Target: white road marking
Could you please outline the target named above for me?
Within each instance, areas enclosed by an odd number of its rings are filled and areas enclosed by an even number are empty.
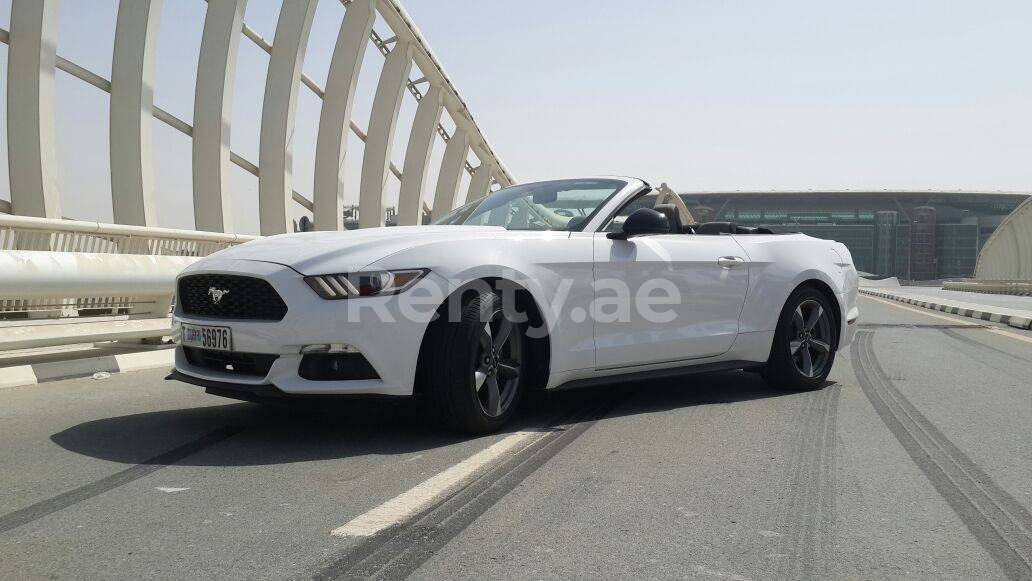
[[[547,432],[535,431],[520,431],[512,434],[496,443],[441,472],[409,490],[357,517],[346,524],[331,531],[332,536],[347,537],[364,537],[374,535],[387,528],[411,518],[431,505],[437,500],[460,487],[471,479],[479,470],[503,456],[523,449],[545,436]]]
[[[1030,343],[1032,343],[1032,337],[1017,334],[1000,329],[992,328],[987,329],[987,331],[1000,335]]]
[[[696,572],[704,575],[728,579],[735,581],[752,581],[748,577],[744,577],[736,574],[707,568],[707,567],[701,565],[695,567]]]
[[[977,327],[982,326],[974,323],[970,324],[959,321],[957,318],[935,314],[926,309],[907,306],[896,301],[892,301],[869,295],[860,295],[867,298],[899,308],[927,316],[933,317],[968,326]],[[1010,338],[1032,343],[1032,337],[1000,329],[990,327],[985,329],[986,331]],[[959,314],[955,317],[962,317]]]
[[[963,318],[960,314],[953,317],[936,314],[929,309],[919,308],[910,306],[897,302],[869,295],[860,295],[866,298],[872,300],[902,309],[923,315],[948,321],[957,324],[974,327],[978,327],[983,325],[976,323],[968,323],[962,320]]]
[[[156,487],[156,490],[167,493],[173,493],[185,491],[190,490],[190,488],[170,487]]]

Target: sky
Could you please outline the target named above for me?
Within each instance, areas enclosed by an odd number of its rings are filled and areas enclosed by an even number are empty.
[[[1026,0],[943,1],[729,0],[626,1],[600,0],[524,0],[520,2],[461,0],[406,0],[405,5],[465,99],[492,146],[519,182],[584,174],[635,175],[654,183],[667,182],[677,190],[894,189],[1032,190],[1032,4]],[[63,212],[71,218],[111,220],[107,94],[58,71],[57,82],[57,137]],[[165,0],[159,40],[155,103],[190,123],[204,0]],[[62,0],[58,53],[109,78],[117,0]],[[189,138],[155,121],[154,144],[159,226],[192,228]],[[267,56],[245,38],[241,44],[232,129],[232,149],[256,162]],[[293,174],[296,191],[310,197],[320,99],[302,87],[299,98]],[[306,72],[322,86],[344,9],[338,0],[320,0],[304,65]],[[238,232],[257,233],[257,179],[234,167],[235,224]],[[360,77],[354,120],[365,128],[383,57],[370,48]],[[245,19],[273,43],[280,0],[250,0]],[[362,144],[352,136],[344,169],[347,203],[356,203]],[[392,160],[401,168],[416,99],[405,96]],[[0,146],[6,161],[6,104],[0,99]],[[7,46],[0,46],[0,83],[6,92]],[[0,0],[0,27],[9,28],[10,0]],[[6,164],[0,164],[0,198],[9,199]],[[397,179],[388,181],[388,202],[396,199]],[[439,139],[432,158],[434,168],[444,148]],[[431,198],[437,172],[431,168],[428,191]]]

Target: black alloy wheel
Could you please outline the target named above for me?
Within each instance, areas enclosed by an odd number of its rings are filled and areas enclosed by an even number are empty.
[[[525,325],[503,309],[501,297],[495,292],[467,293],[459,320],[449,321],[445,315],[431,324],[424,339],[424,348],[417,374],[419,390],[425,394],[435,421],[445,427],[467,433],[483,434],[498,430],[515,415],[525,390],[528,348]]]
[[[838,343],[839,326],[831,302],[820,290],[811,286],[802,286],[794,291],[785,303],[776,328],[768,361],[762,372],[767,383],[776,388],[798,391],[814,390],[823,386],[833,366]]]

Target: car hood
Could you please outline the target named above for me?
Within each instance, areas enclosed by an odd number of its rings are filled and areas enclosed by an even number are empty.
[[[226,249],[212,255],[212,259],[230,259],[269,262],[288,266],[305,275],[330,273],[324,269],[332,267],[334,272],[343,272],[361,268],[403,250],[429,242],[488,237],[506,234],[506,229],[499,227],[471,226],[397,226],[334,232],[311,232],[279,235],[263,238]]]

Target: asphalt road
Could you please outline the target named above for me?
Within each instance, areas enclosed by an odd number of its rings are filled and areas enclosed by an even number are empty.
[[[412,406],[337,405],[314,408],[277,408],[221,400],[189,386],[164,381],[157,371],[0,390],[0,579],[319,579],[372,577],[430,579],[828,579],[833,578],[1032,579],[1032,333],[987,328],[977,321],[899,306],[864,297],[859,340],[839,358],[826,389],[801,395],[772,392],[752,373],[719,373],[668,381],[553,394],[537,404],[507,433],[471,439],[435,431]],[[384,514],[398,519],[374,536],[334,536],[331,531]],[[437,497],[433,488],[467,467],[469,475]]]

